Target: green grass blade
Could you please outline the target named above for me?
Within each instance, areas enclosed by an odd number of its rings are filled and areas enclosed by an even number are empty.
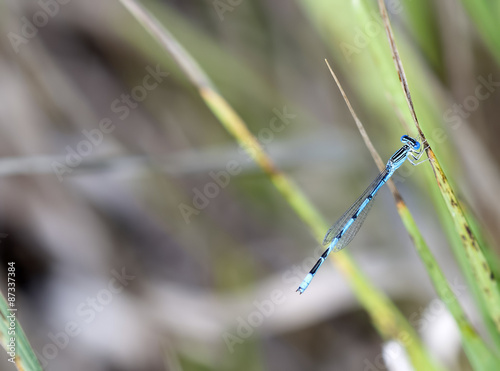
[[[436,36],[438,33],[438,28],[437,15],[432,0],[423,0],[419,1],[411,1],[405,2],[404,6],[407,10],[406,14],[408,19],[409,28],[419,47],[436,72],[441,76],[444,72],[444,67],[441,52],[442,48],[440,44],[440,40]],[[401,8],[404,5],[398,4]]]
[[[42,369],[28,340],[17,319],[15,320],[15,337],[16,347],[15,364],[18,370],[35,371],[41,371]],[[3,295],[0,295],[0,339],[3,347],[9,354],[9,343],[13,336],[9,332],[9,321],[7,317],[12,314],[9,310],[8,303]],[[10,354],[7,358],[11,358]]]
[[[498,31],[498,21],[500,14],[500,6],[497,1],[475,0],[461,0],[464,6],[477,28],[484,42],[498,63],[500,64],[500,34]]]
[[[486,304],[489,314],[496,326],[498,331],[500,331],[500,294],[496,280],[492,271],[466,218],[453,189],[452,188],[429,143],[427,143],[426,152],[431,164],[437,183],[445,202],[446,206],[453,218],[456,232],[461,238],[463,247],[474,276],[480,289]],[[379,0],[379,4],[393,55],[393,59],[400,78],[401,83],[413,120],[423,142],[425,142],[426,138],[420,126],[416,115],[401,59],[398,52],[393,34],[383,0]]]
[[[448,210],[445,206],[436,208],[437,214],[449,242],[452,248],[458,263],[467,281],[469,287],[488,331],[495,345],[497,350],[500,350],[500,336],[495,324],[489,314],[487,307],[473,273],[464,250],[463,250],[461,238],[456,233],[455,227],[453,219],[450,215]],[[430,192],[435,204],[441,203],[445,204],[439,190]],[[485,258],[491,257],[490,266],[494,267],[493,263],[497,260],[493,258],[494,253],[485,249]],[[480,232],[471,225],[472,228],[476,235]],[[481,247],[487,246],[480,242]],[[468,218],[469,222],[473,220]],[[500,265],[496,265],[497,269]]]
[[[487,346],[467,319],[465,314],[459,303],[457,298],[451,289],[444,275],[422,236],[409,210],[401,198],[397,204],[397,208],[403,222],[424,264],[435,289],[441,299],[452,315],[458,327],[461,334],[463,347],[468,359],[475,370],[496,370],[500,362],[500,358]],[[395,199],[398,200],[398,195],[394,195]]]

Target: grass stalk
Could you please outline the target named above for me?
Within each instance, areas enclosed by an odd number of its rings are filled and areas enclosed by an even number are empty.
[[[427,141],[423,131],[417,119],[402,62],[398,52],[391,26],[383,0],[378,0],[379,6],[389,42],[391,47],[394,63],[400,79],[402,88],[414,123],[422,140],[426,145],[426,153],[429,159],[438,187],[445,202],[447,208],[453,219],[456,232],[461,238],[463,248],[469,264],[486,305],[489,314],[499,332],[500,332],[500,294],[496,280],[487,260],[481,249],[477,240],[467,220],[454,191],[451,186],[430,145]]]

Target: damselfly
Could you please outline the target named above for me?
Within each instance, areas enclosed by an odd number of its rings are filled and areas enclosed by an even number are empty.
[[[413,165],[417,165],[420,158],[424,151],[421,148],[420,142],[407,135],[404,135],[400,138],[403,145],[399,150],[394,153],[387,163],[385,168],[375,179],[358,199],[340,218],[328,231],[324,238],[323,245],[328,246],[327,248],[302,282],[296,291],[302,293],[306,290],[317,271],[332,251],[336,252],[342,249],[349,244],[359,230],[367,215],[372,205],[372,202],[378,191],[388,180],[399,167],[408,159]]]

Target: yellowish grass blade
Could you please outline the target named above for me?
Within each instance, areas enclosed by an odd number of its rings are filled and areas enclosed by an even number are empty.
[[[472,271],[482,294],[489,313],[499,332],[500,332],[500,294],[497,283],[490,267],[469,224],[454,192],[429,143],[426,143],[426,152],[429,159],[439,188],[448,209],[453,219],[456,231],[461,238],[463,247]],[[383,0],[379,0],[378,3],[392,52],[395,65],[398,72],[401,83],[409,109],[415,125],[423,142],[426,142],[425,136],[417,119],[402,62],[399,55],[385,5]]]

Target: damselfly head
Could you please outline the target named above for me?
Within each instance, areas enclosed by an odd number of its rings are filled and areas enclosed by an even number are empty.
[[[418,141],[411,137],[407,135],[403,135],[400,140],[404,143],[410,146],[413,150],[417,151],[420,147],[420,143]]]

